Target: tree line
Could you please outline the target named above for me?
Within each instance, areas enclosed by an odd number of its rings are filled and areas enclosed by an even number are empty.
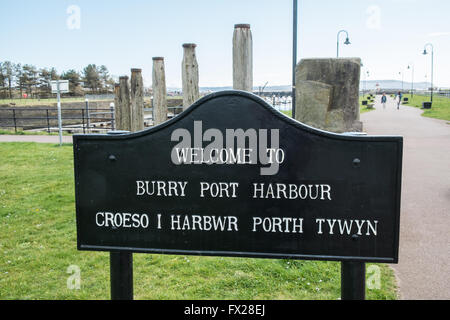
[[[4,99],[8,98],[11,99],[19,97],[44,98],[51,96],[51,88],[50,81],[55,80],[69,80],[70,95],[77,96],[82,96],[88,93],[93,93],[98,94],[112,92],[114,87],[114,81],[109,72],[106,66],[102,65],[89,64],[80,72],[73,69],[60,73],[53,67],[49,68],[37,68],[35,65],[15,63],[8,61],[0,62],[0,98]]]

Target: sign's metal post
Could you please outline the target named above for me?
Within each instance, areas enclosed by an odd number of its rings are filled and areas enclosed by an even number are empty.
[[[121,251],[116,252],[110,252],[110,276],[111,296],[111,300],[133,300],[133,258],[132,253]],[[112,136],[116,135],[120,135],[130,133],[127,131],[111,131],[107,134]]]
[[[61,108],[60,89],[60,83],[61,82],[57,81],[57,101],[58,115],[58,119],[59,137],[59,143],[61,147],[62,145],[62,121]]]
[[[358,262],[342,261],[341,264],[341,300],[365,300],[365,277],[366,273],[365,268],[365,262]]]
[[[110,252],[110,272],[111,294],[111,300],[133,300],[133,260],[132,253],[120,251],[121,252]]]
[[[89,103],[89,99],[86,98],[85,101],[86,116],[87,122],[87,131],[89,134],[90,126],[90,120]]]
[[[295,120],[296,113],[295,115],[296,101],[296,76],[297,54],[297,43],[298,21],[298,2],[299,1],[295,0],[293,2],[293,15],[294,13],[293,20],[293,63],[292,78],[293,76],[292,83],[292,116]]]

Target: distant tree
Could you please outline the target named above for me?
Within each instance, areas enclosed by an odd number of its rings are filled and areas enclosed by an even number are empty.
[[[0,62],[0,94],[5,97],[13,98],[15,92],[19,92],[22,97],[24,91],[31,95],[38,93],[49,93],[51,90],[50,81],[60,79],[69,80],[70,86],[70,90],[73,94],[80,95],[84,93],[83,87],[91,90],[92,92],[107,91],[114,87],[115,82],[113,78],[109,73],[108,69],[104,64],[98,67],[94,64],[90,64],[83,69],[81,73],[72,69],[67,71],[60,75],[54,67],[48,68],[45,67],[37,69],[34,65],[28,64],[16,64],[9,61]]]
[[[65,80],[69,80],[69,88],[72,93],[76,95],[81,95],[83,92],[81,86],[80,87],[81,82],[81,78],[80,74],[76,71],[72,69],[67,71],[61,75],[61,79]]]
[[[18,64],[14,64],[13,71],[14,69],[15,84],[15,88],[19,89],[21,98],[22,96],[24,87],[25,89],[25,81],[24,72],[21,64],[19,62]]]
[[[52,81],[55,80],[59,80],[62,78],[60,77],[62,76],[58,75],[57,71],[53,66],[50,70],[50,77]]]
[[[39,76],[38,85],[40,89],[40,91],[46,93],[50,93],[51,89],[50,83],[51,79],[51,75],[50,71],[46,68],[42,68],[39,72]]]
[[[71,85],[75,87],[81,84],[81,77],[79,73],[76,71],[72,69],[65,72],[61,75],[61,79],[65,80],[69,80],[70,85]]]
[[[112,87],[112,89],[114,85],[114,81],[110,75],[108,70],[106,66],[104,65],[103,65],[99,67],[99,73],[102,84],[102,87],[106,90],[108,90],[109,87]]]
[[[40,90],[40,92],[48,94],[51,93],[51,84],[50,82],[54,80],[58,80],[61,78],[56,69],[52,67],[53,68],[47,69],[49,68],[41,68],[39,71],[38,86]]]
[[[89,64],[88,66],[84,68],[83,72],[83,76],[84,86],[91,89],[92,91],[97,92],[101,86],[100,70],[99,69],[95,64]]]
[[[9,61],[6,61],[1,64],[3,81],[5,85],[8,89],[9,94],[9,98],[12,99],[12,90],[15,77],[15,64]]]
[[[33,93],[33,88],[36,89],[38,84],[38,75],[39,73],[35,66],[27,64],[23,66],[22,71],[23,71],[19,80],[20,80],[21,86],[25,86],[27,93],[31,96]]]
[[[4,90],[6,87],[6,77],[4,76],[3,69],[3,62],[0,62],[0,90]],[[5,94],[2,94],[2,98],[4,95]]]

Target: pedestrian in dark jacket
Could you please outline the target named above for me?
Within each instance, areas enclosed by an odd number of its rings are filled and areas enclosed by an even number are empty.
[[[399,91],[397,95],[398,99],[397,103],[398,103],[397,108],[398,110],[401,103],[402,97],[402,93]]]

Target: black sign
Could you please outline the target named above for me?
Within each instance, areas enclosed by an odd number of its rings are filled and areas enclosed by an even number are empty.
[[[170,254],[362,261],[397,263],[398,258],[399,224],[402,154],[402,137],[339,135],[326,132],[306,126],[283,115],[254,95],[238,91],[227,91],[206,96],[175,118],[161,125],[138,133],[119,135],[75,135],[74,141],[78,250],[121,251]]]

